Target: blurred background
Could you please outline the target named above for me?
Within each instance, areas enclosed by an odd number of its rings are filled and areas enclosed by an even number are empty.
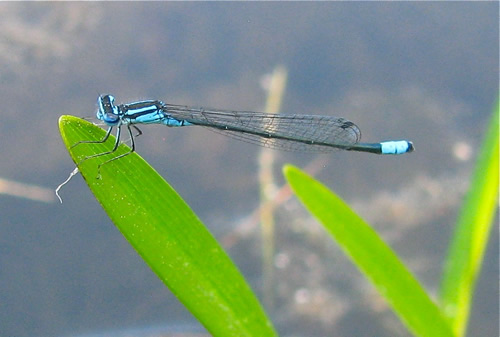
[[[415,142],[416,152],[402,156],[387,157],[346,152],[325,155],[299,154],[273,151],[274,188],[269,189],[269,199],[274,199],[283,183],[280,167],[287,162],[309,170],[362,214],[397,252],[431,294],[438,294],[441,271],[456,217],[469,181],[476,155],[498,94],[499,10],[498,2],[429,2],[171,3],[43,3],[0,3],[0,54],[1,102],[0,145],[0,336],[173,336],[204,335],[208,334],[144,263],[107,217],[79,175],[60,191],[65,203],[57,203],[52,190],[75,168],[58,133],[58,118],[65,113],[83,117],[94,116],[98,94],[113,93],[120,104],[140,99],[159,99],[171,103],[227,109],[263,111],[271,74],[279,65],[288,75],[281,111],[292,114],[322,114],[346,117],[361,127],[364,142],[406,138]],[[272,260],[262,260],[263,245],[256,213],[259,207],[259,157],[262,149],[200,128],[170,128],[147,125],[137,143],[138,151],[182,196],[225,247],[260,298],[266,297],[266,309],[281,336],[405,336],[409,335],[379,295],[292,196],[281,197],[274,213],[276,224]],[[498,336],[498,229],[495,225],[474,299],[469,336]]]

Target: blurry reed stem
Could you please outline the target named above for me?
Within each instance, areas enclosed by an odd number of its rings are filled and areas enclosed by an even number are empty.
[[[262,147],[259,157],[259,174],[260,196],[260,219],[262,239],[263,297],[264,306],[269,310],[273,309],[274,301],[274,274],[273,270],[274,250],[274,211],[275,205],[273,201],[275,193],[277,189],[273,175],[273,171],[275,151]],[[271,75],[268,88],[268,95],[265,110],[268,113],[279,113],[283,95],[285,90],[287,77],[287,69],[283,66],[277,66]]]

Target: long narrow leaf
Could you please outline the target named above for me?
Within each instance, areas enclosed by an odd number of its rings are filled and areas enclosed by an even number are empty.
[[[354,212],[339,197],[313,178],[293,166],[286,166],[284,172],[287,180],[298,197],[305,206],[325,227],[330,234],[357,266],[372,282],[380,293],[392,307],[395,312],[411,331],[418,336],[433,337],[438,336],[442,337],[453,336],[450,328],[446,320],[437,306],[431,299],[419,283],[406,268],[389,246],[387,246],[372,228]]]
[[[451,322],[454,331],[457,336],[463,336],[466,330],[474,288],[479,274],[497,206],[499,182],[499,106],[498,103],[493,115],[480,152],[473,178],[458,220],[456,229],[445,265],[445,271],[443,277],[441,295],[441,304],[444,312]]]
[[[140,156],[135,153],[103,165],[101,169],[101,179],[97,179],[97,165],[117,155],[128,151],[128,147],[122,144],[116,153],[84,161],[78,168],[95,196],[113,222],[156,274],[203,325],[215,336],[275,336],[276,334],[256,298],[242,276],[226,254],[188,206],[179,196]],[[72,116],[61,116],[59,123],[62,137],[74,161],[78,163],[82,158],[109,150],[114,142],[113,136],[105,144],[81,144],[71,148],[71,146],[81,140],[94,141],[104,138],[104,130],[90,123]]]

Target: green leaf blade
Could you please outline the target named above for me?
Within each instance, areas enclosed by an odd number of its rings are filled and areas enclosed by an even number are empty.
[[[473,178],[458,219],[456,228],[445,264],[441,288],[441,305],[445,314],[449,319],[457,336],[463,336],[466,330],[473,294],[491,231],[494,216],[497,209],[498,201],[499,175],[499,118],[500,106],[497,101],[496,111],[494,111],[479,154]]]
[[[450,327],[437,306],[429,297],[420,284],[412,275],[398,258],[391,248],[387,246],[371,227],[355,213],[337,196],[320,183],[295,167],[286,166],[284,170],[285,176],[295,193],[308,210],[322,223],[330,234],[357,266],[372,282],[380,293],[393,308],[395,312],[412,332],[416,335],[429,337],[440,336],[453,336]]]
[[[79,164],[79,170],[95,196],[113,222],[136,250],[159,277],[191,312],[207,329],[213,336],[276,336],[276,333],[255,296],[241,274],[224,251],[190,208],[160,175],[138,155],[134,153],[101,166],[101,179],[96,179],[98,164],[128,151],[128,147],[122,144],[115,153],[87,160]],[[102,129],[90,123],[72,116],[61,116],[59,123],[62,137],[75,163],[79,163],[83,158],[110,150],[115,140],[112,136],[104,144],[82,144],[70,147],[81,140],[94,141],[102,139],[105,133]]]

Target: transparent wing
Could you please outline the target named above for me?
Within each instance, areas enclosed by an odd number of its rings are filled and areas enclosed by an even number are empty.
[[[178,120],[184,120],[192,124],[206,127],[214,131],[236,139],[270,148],[290,151],[311,152],[330,152],[341,149],[346,149],[360,141],[361,133],[358,127],[353,123],[345,119],[331,116],[307,115],[286,115],[241,111],[217,110],[165,104],[163,109],[166,114]]]

